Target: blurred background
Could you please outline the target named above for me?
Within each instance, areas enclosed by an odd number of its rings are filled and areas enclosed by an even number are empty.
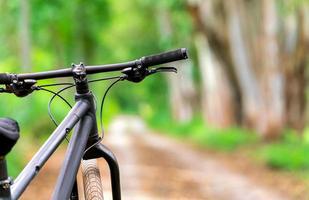
[[[146,132],[157,132],[148,137],[159,137],[158,143],[166,140],[170,142],[165,148],[151,147],[152,156],[158,155],[158,159],[166,152],[172,153],[168,160],[178,156],[182,157],[184,153],[173,154],[174,143],[195,152],[186,155],[192,158],[198,152],[198,158],[180,161],[190,163],[199,163],[203,159],[209,159],[230,172],[246,178],[253,188],[263,187],[267,196],[270,188],[279,194],[292,199],[308,199],[309,152],[308,99],[309,4],[308,0],[177,0],[139,0],[123,1],[101,0],[86,1],[82,0],[70,1],[11,0],[0,2],[0,71],[17,73],[42,71],[70,67],[71,63],[83,62],[87,65],[103,64],[127,61],[151,54],[187,46],[190,54],[190,60],[169,64],[178,68],[178,74],[159,74],[149,77],[139,84],[124,82],[117,84],[109,94],[104,107],[104,124],[115,124],[134,119],[144,127]],[[25,98],[19,98],[6,94],[0,95],[0,117],[12,117],[21,124],[21,138],[9,157],[10,175],[16,176],[27,160],[37,148],[49,135],[55,127],[47,113],[47,104],[51,94],[38,91]],[[55,100],[52,109],[57,121],[61,120],[70,109],[60,100]],[[225,199],[206,185],[213,185],[209,183],[195,183],[202,187],[208,188],[204,194],[195,198]],[[91,85],[99,104],[105,90],[110,83],[102,82]],[[164,191],[171,195],[187,191],[192,195],[193,188],[180,189],[175,188],[167,189],[168,185],[154,193],[159,195]],[[210,169],[201,166],[200,170],[187,167],[193,171],[198,171],[203,174],[212,174]],[[73,90],[63,94],[70,102],[74,101]],[[40,83],[68,82],[70,79],[40,81]],[[115,151],[127,147],[121,142],[115,146]],[[149,147],[145,144],[135,144],[147,152]],[[188,172],[186,177],[194,181],[194,176]],[[264,174],[266,178],[259,178],[258,173]],[[220,183],[228,182],[221,176]],[[107,76],[102,74],[88,79]],[[177,195],[168,199],[180,199]],[[243,192],[251,190],[249,186]],[[167,170],[161,166],[161,170]]]

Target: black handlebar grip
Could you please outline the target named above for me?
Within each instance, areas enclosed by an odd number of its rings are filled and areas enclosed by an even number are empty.
[[[9,74],[5,73],[0,73],[0,84],[10,84],[12,81],[11,76]]]
[[[188,58],[188,53],[186,48],[182,48],[172,51],[166,52],[159,54],[147,56],[142,57],[141,60],[142,65],[147,66],[152,66],[167,63]]]

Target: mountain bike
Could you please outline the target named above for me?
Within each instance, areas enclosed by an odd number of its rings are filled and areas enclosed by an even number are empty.
[[[100,137],[97,125],[96,108],[94,96],[89,88],[89,84],[94,82],[115,79],[105,92],[101,102],[100,115],[101,129],[103,128],[102,121],[102,111],[104,100],[109,89],[119,81],[129,81],[138,83],[148,76],[160,72],[177,72],[177,69],[173,67],[164,67],[150,68],[154,66],[188,58],[187,50],[183,48],[150,56],[145,56],[139,59],[122,63],[92,66],[86,66],[82,63],[78,64],[72,64],[71,68],[49,71],[19,74],[5,73],[0,73],[0,84],[4,86],[0,91],[2,93],[12,93],[19,97],[24,97],[35,91],[45,91],[53,94],[48,107],[50,117],[57,126],[54,131],[41,147],[14,181],[8,175],[5,157],[10,151],[18,140],[20,131],[18,123],[14,120],[9,118],[0,118],[0,198],[5,200],[18,199],[49,158],[59,146],[63,140],[67,139],[68,134],[74,129],[69,141],[62,166],[52,195],[52,200],[69,199],[79,199],[76,175],[81,164],[83,178],[85,195],[85,199],[103,199],[103,194],[100,175],[95,159],[101,158],[105,159],[109,166],[110,172],[113,199],[121,200],[120,172],[116,156],[102,143],[103,133]],[[76,90],[75,95],[75,104],[64,118],[60,124],[57,124],[50,111],[50,104],[55,97],[59,97],[70,106],[69,102],[60,93],[74,86]],[[74,81],[67,83],[59,83],[39,85],[39,81],[45,79],[59,78],[62,77],[72,77]],[[119,72],[118,76],[106,77],[92,80],[88,80],[90,74],[113,72]],[[66,85],[60,90],[56,92],[45,88],[59,86]]]

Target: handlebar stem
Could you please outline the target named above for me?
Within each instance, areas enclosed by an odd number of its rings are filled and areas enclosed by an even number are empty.
[[[81,63],[78,65],[72,64],[72,70],[73,78],[75,82],[76,86],[76,90],[77,94],[87,94],[89,92],[89,88],[87,78],[86,69],[83,63]]]

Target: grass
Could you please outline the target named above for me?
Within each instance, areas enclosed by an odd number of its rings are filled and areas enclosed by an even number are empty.
[[[188,139],[193,142],[210,149],[225,151],[233,151],[240,147],[246,146],[251,144],[257,142],[257,137],[253,134],[240,128],[235,127],[231,128],[223,129],[218,129],[207,125],[200,119],[196,119],[190,122],[186,123],[176,123],[174,122],[170,123],[170,120],[154,119],[148,122],[152,128],[158,129],[174,137],[185,139]]]
[[[309,145],[303,137],[307,137],[305,133],[302,138],[301,137],[292,132],[286,132],[281,140],[276,142],[267,144],[262,146],[257,152],[258,158],[265,162],[267,166],[271,168],[278,169],[293,171],[298,171],[309,170],[309,161],[308,157],[309,153]]]
[[[294,170],[308,170],[309,168],[309,162],[308,158],[309,150],[309,146],[305,145],[294,145],[281,143],[277,143],[275,144],[267,145],[266,147],[262,148],[259,152],[259,154],[261,158],[266,164],[268,166],[275,169]]]
[[[221,129],[210,128],[206,131],[193,132],[191,137],[190,135],[190,137],[193,141],[201,145],[215,150],[228,151],[233,151],[239,148],[240,147],[247,146],[255,142],[256,142],[257,139],[254,134],[251,134],[239,128],[233,128],[225,129],[219,130]]]
[[[200,119],[195,119],[188,123],[179,123],[171,122],[171,117],[164,115],[162,116],[158,116],[148,120],[151,127],[174,137],[185,139],[209,149],[227,152],[233,152],[240,148],[244,148],[253,154],[255,158],[263,163],[270,168],[280,170],[297,171],[301,172],[305,171],[309,171],[309,129],[307,128],[302,136],[292,131],[285,131],[282,138],[274,142],[265,143],[258,138],[255,133],[243,129],[238,127],[235,127],[223,129],[217,129],[207,125]],[[256,148],[252,148],[253,145]]]

